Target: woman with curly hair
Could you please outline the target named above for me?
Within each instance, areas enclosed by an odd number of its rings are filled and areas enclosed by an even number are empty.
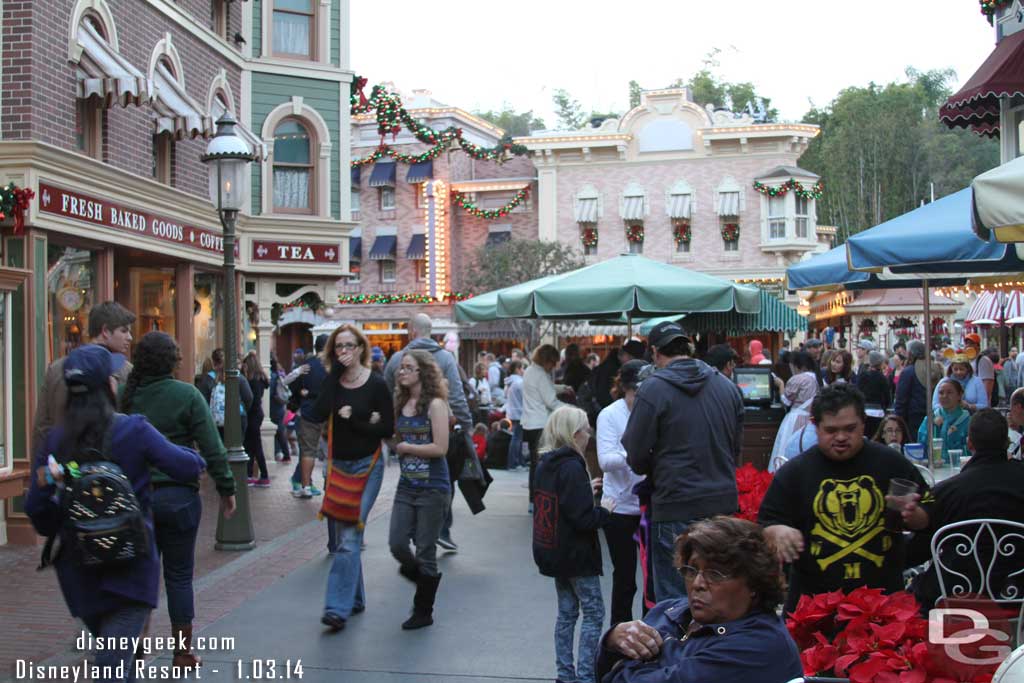
[[[440,370],[429,352],[421,350],[407,350],[403,355],[398,369],[394,403],[397,444],[394,449],[400,460],[400,478],[395,494],[389,537],[390,552],[400,562],[400,574],[416,584],[412,616],[401,625],[404,630],[418,629],[432,624],[433,605],[440,580],[436,558],[436,546],[451,497],[448,467],[445,459],[448,449],[450,414],[447,402],[448,389]],[[410,538],[415,546],[415,554],[409,549]]]
[[[781,567],[774,550],[757,524],[732,517],[719,516],[695,523],[675,541],[675,564],[683,579],[688,597],[661,601],[640,621],[619,623],[603,636],[597,662],[597,679],[610,683],[623,683],[636,680],[670,683],[701,683],[705,681],[756,681],[764,683],[783,683],[803,675],[799,652],[776,611],[786,592]]]
[[[178,446],[195,446],[206,463],[207,472],[215,483],[225,515],[230,517],[235,511],[235,482],[228,464],[226,451],[219,435],[207,402],[195,386],[174,379],[173,374],[181,359],[180,351],[174,339],[166,333],[155,331],[145,334],[139,341],[132,358],[134,365],[120,399],[120,410],[125,414],[143,414],[162,435]],[[194,613],[193,577],[195,544],[201,516],[201,503],[198,482],[178,481],[154,467],[150,467],[156,547],[162,558],[168,609],[172,631],[185,645],[184,650],[174,651],[174,666],[193,667],[201,663],[199,657],[191,653],[190,646]]]

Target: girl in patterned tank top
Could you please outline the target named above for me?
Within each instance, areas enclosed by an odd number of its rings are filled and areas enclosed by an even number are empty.
[[[450,500],[449,474],[446,459],[449,435],[449,413],[446,384],[438,366],[428,352],[420,350],[405,350],[397,375],[395,399],[397,445],[394,449],[400,460],[401,475],[395,496],[388,542],[393,556],[400,562],[400,574],[416,584],[412,616],[401,625],[406,630],[421,628],[432,624],[433,605],[441,577],[436,563],[436,545]],[[415,554],[409,547],[410,537],[415,545]]]

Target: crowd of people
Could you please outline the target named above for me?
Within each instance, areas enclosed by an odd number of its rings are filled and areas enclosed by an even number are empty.
[[[921,561],[932,535],[945,523],[989,514],[979,501],[997,500],[1001,517],[1024,522],[1024,463],[1019,462],[1024,419],[1024,388],[1017,386],[1016,354],[995,364],[971,345],[930,358],[919,341],[895,346],[890,357],[862,339],[852,354],[811,338],[772,361],[763,343],[750,342],[746,359],[727,344],[713,346],[697,359],[693,341],[675,321],[656,324],[645,342],[632,338],[602,359],[586,349],[541,344],[528,355],[516,348],[505,358],[481,351],[468,374],[460,364],[457,334],[435,341],[430,317],[420,314],[409,319],[409,345],[388,357],[351,324],[314,339],[314,353],[295,352],[289,372],[272,356],[269,375],[254,351],[239,363],[240,414],[250,487],[271,485],[261,437],[267,395],[276,461],[295,461],[292,493],[299,501],[318,498],[332,558],[320,621],[334,633],[367,607],[361,555],[366,521],[378,497],[389,457],[399,465],[387,539],[400,576],[414,584],[411,612],[401,629],[430,627],[441,582],[437,551],[454,551],[452,497],[460,490],[475,514],[490,478],[487,466],[526,467],[534,559],[541,574],[555,580],[557,681],[600,681],[790,680],[802,674],[799,654],[780,617],[806,595],[865,585],[891,591],[906,588],[904,570]],[[149,331],[132,347],[133,314],[112,301],[93,307],[89,322],[91,341],[48,367],[34,426],[35,471],[25,508],[40,534],[62,540],[58,552],[44,551],[44,563],[53,563],[69,609],[95,636],[136,636],[156,606],[161,565],[176,648],[173,665],[193,669],[202,663],[191,649],[195,548],[201,514],[199,475],[205,470],[217,490],[224,516],[234,514],[236,485],[225,450],[226,371],[223,350],[214,351],[192,384],[174,378],[182,356],[172,336]],[[779,404],[787,411],[771,460],[774,475],[755,522],[737,519],[736,466],[740,462],[746,408],[733,374],[743,364],[770,365]],[[946,461],[955,450],[972,455],[960,474],[932,488],[901,449],[912,441],[926,442],[928,409]],[[102,545],[87,543],[90,515],[74,515],[88,480],[120,491],[113,528]],[[602,554],[599,530],[603,531],[612,565],[611,605],[606,612],[601,588]],[[927,608],[938,598],[934,571],[919,573],[912,588]],[[130,663],[135,653],[117,648],[99,653],[96,664]],[[1006,418],[992,408],[1000,395],[1010,403]],[[316,460],[323,460],[322,489],[313,481]],[[913,493],[895,498],[893,482],[909,485]]]

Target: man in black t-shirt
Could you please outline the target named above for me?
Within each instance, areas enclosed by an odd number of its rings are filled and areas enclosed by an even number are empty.
[[[818,444],[785,464],[776,474],[759,510],[759,521],[784,562],[794,563],[785,609],[792,612],[801,594],[816,594],[840,589],[847,591],[862,585],[893,591],[902,589],[905,554],[903,535],[885,530],[886,492],[893,477],[917,482],[921,494],[914,494],[900,512],[905,529],[922,529],[928,526],[928,509],[933,497],[914,465],[896,451],[864,439],[865,408],[862,394],[848,383],[828,386],[815,399],[811,410],[819,437]]]

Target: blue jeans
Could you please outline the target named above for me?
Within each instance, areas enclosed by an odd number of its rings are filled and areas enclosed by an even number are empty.
[[[199,491],[189,486],[177,485],[156,487],[151,494],[156,546],[161,555],[170,622],[174,625],[190,625],[194,617],[193,573],[194,567],[194,553],[202,509]]]
[[[353,608],[365,608],[365,594],[361,561],[361,548],[364,530],[355,525],[336,522],[337,548],[328,578],[324,612],[346,619],[351,615]],[[368,476],[361,500],[360,518],[365,522],[380,491],[383,479],[384,466],[379,457]],[[335,461],[334,466],[347,474],[358,474],[369,470],[373,455],[354,461]]]
[[[522,456],[523,430],[519,419],[512,421],[513,428],[507,459],[509,469],[516,468],[524,465]]]
[[[106,639],[121,638],[129,639],[141,636],[144,627],[151,610],[148,605],[129,601],[121,604],[107,613],[83,620],[93,636]],[[111,649],[97,650],[92,663],[99,667],[112,667],[110,671],[116,671],[116,667],[122,666],[125,677],[115,676],[93,679],[98,683],[132,682],[136,680],[134,669],[134,651],[130,645],[123,649]]]
[[[558,613],[554,631],[557,679],[566,683],[595,681],[594,662],[602,631],[604,608],[599,576],[556,578],[555,583],[558,602]],[[575,668],[573,658],[573,643],[576,624],[582,607],[583,616]]]
[[[687,596],[682,576],[674,566],[675,539],[688,528],[692,521],[667,521],[665,522],[652,522],[651,564],[656,602]]]

